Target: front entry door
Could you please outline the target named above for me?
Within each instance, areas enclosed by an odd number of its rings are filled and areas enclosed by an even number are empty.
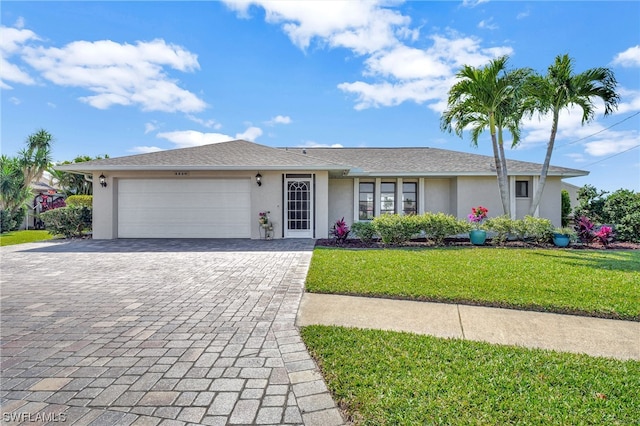
[[[313,238],[313,189],[311,176],[302,178],[287,177],[285,180],[286,204],[286,218],[285,237],[290,238]]]

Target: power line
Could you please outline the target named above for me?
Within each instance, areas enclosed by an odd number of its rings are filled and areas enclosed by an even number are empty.
[[[640,145],[637,145],[630,148],[620,152],[607,157],[597,161],[589,164],[583,167],[589,167],[595,164],[597,164],[604,161],[622,154],[632,150],[640,147]]]
[[[611,125],[608,127],[592,134],[579,139],[574,141],[559,145],[558,148],[562,148],[566,146],[571,145],[590,138],[601,133],[606,131],[632,118],[640,114],[640,112],[636,112],[628,117]]]

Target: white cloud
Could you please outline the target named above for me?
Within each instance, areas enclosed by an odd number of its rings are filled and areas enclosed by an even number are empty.
[[[584,155],[580,153],[569,153],[564,155],[567,157],[573,160],[574,162],[579,163],[583,163],[587,161]]]
[[[21,100],[19,98],[15,97],[11,97],[10,96],[9,101],[15,105],[19,105],[21,102]]]
[[[622,102],[619,103],[617,113],[625,113],[637,111],[640,111],[640,90],[630,90],[625,88],[621,88],[617,90],[621,97]]]
[[[22,29],[23,22],[19,19],[15,28],[0,26],[0,68],[2,72],[0,79],[0,88],[6,90],[12,88],[7,82],[30,85],[35,84],[34,79],[26,72],[13,63],[9,62],[9,58],[19,53],[29,41],[40,40],[38,36],[31,30]]]
[[[163,40],[157,39],[149,42],[119,43],[108,40],[94,41],[76,41],[68,44],[61,48],[27,47],[23,50],[24,60],[35,69],[41,72],[43,77],[57,85],[83,88],[95,94],[78,98],[97,109],[106,109],[114,105],[136,105],[147,111],[182,112],[189,113],[202,111],[207,105],[194,94],[178,86],[175,80],[169,77],[165,69],[170,68],[184,72],[190,72],[200,69],[196,55],[177,45],[168,44]]]
[[[265,123],[268,125],[272,126],[276,124],[289,124],[293,122],[289,116],[277,115]]]
[[[495,30],[499,28],[499,26],[493,22],[493,17],[489,18],[490,19],[480,21],[478,25],[478,28],[482,29]]]
[[[163,151],[165,149],[154,146],[137,146],[127,151],[138,154],[149,153]]]
[[[312,141],[305,141],[302,145],[298,145],[298,147],[303,148],[343,148],[343,145],[339,144],[327,144],[319,143]]]
[[[516,17],[517,20],[520,20],[525,18],[531,15],[529,14],[531,13],[529,9],[526,10],[526,11],[518,13]]]
[[[277,1],[261,0],[237,2],[238,1],[224,1],[229,8],[236,11],[242,17],[248,17],[250,5],[261,6],[265,11],[265,19],[268,23],[279,24],[295,45],[304,50],[308,48],[312,40],[316,39],[322,44],[326,44],[332,47],[342,47],[350,49],[360,54],[370,53],[397,43],[397,37],[410,35],[404,29],[409,23],[411,19],[391,9],[382,7],[383,2],[367,0],[333,1],[317,0],[303,1]]]
[[[156,122],[154,120],[153,122],[149,122],[145,123],[145,129],[144,134],[147,134],[152,132],[158,129],[159,128]]]
[[[585,149],[586,153],[592,156],[598,157],[620,153],[624,151],[640,145],[640,133],[635,130],[631,131],[606,132],[602,137],[595,141],[585,143]]]
[[[417,103],[430,102],[429,107],[438,112],[444,110],[448,90],[459,67],[464,64],[480,66],[499,56],[512,54],[513,50],[507,46],[483,48],[480,39],[461,35],[449,30],[446,35],[431,35],[431,47],[419,48],[409,45],[419,39],[419,29],[411,28],[411,18],[394,9],[398,2],[362,0],[340,1],[307,1],[303,2],[285,1],[254,0],[242,2],[225,1],[229,8],[236,11],[241,17],[248,17],[252,6],[264,8],[266,22],[279,25],[295,45],[305,50],[314,42],[321,47],[350,49],[355,55],[364,56],[363,80],[339,83],[337,88],[355,96],[357,109],[384,106],[393,106],[410,100]],[[485,1],[465,2],[464,6],[474,6]],[[490,19],[486,24],[491,25]]]
[[[489,2],[489,0],[463,0],[462,5],[464,7],[475,7],[481,4]]]
[[[640,45],[636,45],[627,49],[623,52],[617,54],[614,59],[613,62],[614,65],[619,65],[625,67],[640,67]]]
[[[55,103],[51,102],[47,102],[47,106],[49,106],[51,108],[57,108],[57,105]]]
[[[223,126],[215,120],[213,119],[201,119],[190,114],[187,114],[186,117],[190,120],[203,126],[203,127],[216,129],[217,130],[219,129]]]
[[[251,126],[241,133],[237,133],[235,137],[221,133],[205,133],[193,130],[166,132],[162,132],[155,135],[159,138],[165,139],[175,144],[177,148],[185,148],[230,141],[238,139],[243,139],[253,141],[262,135],[263,131],[259,128]]]
[[[236,134],[236,139],[242,139],[252,141],[254,141],[263,134],[263,132],[260,128],[251,126],[248,129],[241,133]]]

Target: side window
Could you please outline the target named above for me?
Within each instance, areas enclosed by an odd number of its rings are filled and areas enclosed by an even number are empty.
[[[380,209],[380,214],[395,214],[395,201],[396,183],[385,182],[381,183],[380,194],[380,202],[381,200]]]
[[[411,182],[409,183],[403,183],[402,202],[402,210],[405,215],[417,214],[417,184]]]
[[[529,197],[529,182],[527,181],[516,181],[516,197],[521,198],[525,198]]]
[[[375,184],[367,182],[361,182],[359,185],[359,220],[372,220],[374,217],[374,202]]]

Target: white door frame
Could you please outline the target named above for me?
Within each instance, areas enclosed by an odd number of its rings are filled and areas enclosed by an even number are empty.
[[[284,233],[284,238],[313,238],[314,234],[314,210],[313,175],[307,175],[310,177],[289,177],[285,176],[283,189],[284,193],[285,208]]]

